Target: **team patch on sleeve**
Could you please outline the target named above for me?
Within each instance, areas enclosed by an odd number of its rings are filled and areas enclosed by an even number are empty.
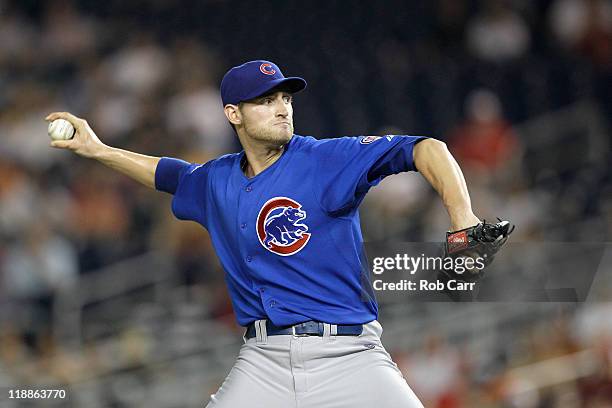
[[[360,140],[360,144],[366,145],[371,143],[382,138],[379,136],[362,136]]]

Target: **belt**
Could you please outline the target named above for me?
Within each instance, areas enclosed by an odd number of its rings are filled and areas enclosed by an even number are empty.
[[[324,330],[324,323],[313,321],[308,321],[291,326],[287,326],[279,327],[274,325],[270,320],[266,320],[266,330],[267,336],[280,335],[309,336],[323,336]],[[337,325],[337,329],[336,336],[357,336],[361,334],[363,330],[363,325],[360,324],[356,325]],[[248,339],[256,337],[255,323],[251,323],[247,328],[245,338]]]

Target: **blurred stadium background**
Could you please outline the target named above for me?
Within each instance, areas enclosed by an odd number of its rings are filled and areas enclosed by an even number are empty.
[[[45,114],[64,109],[86,118],[105,143],[143,153],[200,161],[240,149],[222,113],[218,89],[221,76],[229,67],[250,59],[272,59],[286,72],[307,78],[310,87],[294,99],[296,132],[321,138],[365,134],[426,134],[445,140],[465,171],[478,216],[490,219],[498,215],[516,222],[515,242],[609,242],[612,228],[611,132],[612,2],[604,0],[534,0],[330,1],[326,2],[189,0],[79,1],[0,0],[0,388],[67,388],[68,400],[39,402],[37,406],[98,407],[201,407],[227,374],[241,344],[241,331],[235,324],[220,268],[206,232],[194,223],[181,223],[171,217],[169,196],[150,191],[99,164],[48,148]],[[607,243],[597,280],[585,303],[391,303],[382,305],[383,340],[427,408],[492,407],[612,407],[612,251]],[[373,190],[361,209],[366,238],[371,241],[437,241],[449,225],[436,195],[418,176],[394,176]],[[35,406],[6,399],[1,407]]]

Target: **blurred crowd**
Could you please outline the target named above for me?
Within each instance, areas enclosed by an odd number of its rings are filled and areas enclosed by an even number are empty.
[[[204,318],[231,320],[231,308],[224,290],[223,275],[205,231],[194,223],[178,223],[170,214],[170,197],[150,191],[94,162],[49,148],[44,118],[50,111],[65,110],[86,118],[104,143],[141,153],[200,162],[241,149],[223,114],[218,88],[222,74],[230,67],[249,59],[271,59],[287,74],[305,76],[310,86],[294,100],[296,133],[322,138],[366,134],[425,134],[445,141],[465,172],[477,215],[486,219],[502,216],[517,224],[517,241],[610,241],[612,226],[612,195],[609,118],[612,114],[610,91],[612,64],[612,2],[604,0],[464,0],[356,2],[242,2],[185,0],[179,4],[166,0],[117,1],[58,0],[49,2],[0,0],[0,322],[3,334],[0,359],[15,365],[15,348],[31,358],[61,349],[52,336],[54,298],[61,291],[78,290],[79,279],[116,263],[152,251],[167,257],[176,265],[178,284],[187,288],[186,299],[204,308]],[[365,236],[368,240],[437,241],[449,226],[439,199],[419,176],[391,176],[372,191],[361,208]],[[457,370],[448,380],[454,384],[466,368],[459,350],[433,340],[406,361],[420,372]],[[589,108],[576,116],[593,137],[566,128],[542,141],[528,126],[541,120],[550,128],[570,110],[584,103]],[[600,372],[607,380],[607,402],[583,406],[596,407],[610,405],[610,338],[605,345],[590,342],[589,346],[609,354]],[[526,348],[535,362],[541,348]],[[485,405],[455,405],[451,402],[435,402],[440,407]],[[576,384],[578,396],[586,385]]]
[[[447,338],[434,330],[427,335],[420,348],[406,351],[396,349],[395,358],[408,381],[427,408],[492,407],[517,408],[603,408],[612,406],[612,325],[608,316],[612,311],[609,305],[591,306],[577,312],[573,307],[561,306],[547,319],[536,325],[508,328],[501,324],[495,328],[501,332],[486,340],[492,333],[474,333],[471,340],[456,345]],[[499,341],[509,334],[513,341]]]

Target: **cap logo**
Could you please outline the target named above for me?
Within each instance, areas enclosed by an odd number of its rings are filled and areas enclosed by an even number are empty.
[[[273,75],[277,72],[276,71],[273,67],[272,69],[272,64],[268,63],[262,63],[259,68],[262,73],[266,75]]]

